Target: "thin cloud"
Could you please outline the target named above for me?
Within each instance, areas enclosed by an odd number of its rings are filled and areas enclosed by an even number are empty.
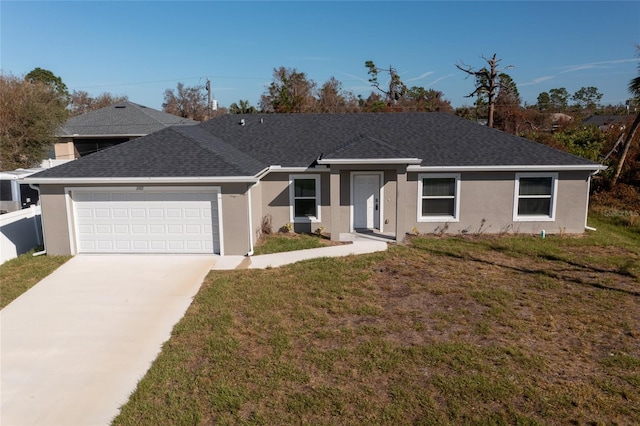
[[[368,80],[364,79],[361,77],[351,74],[343,72],[340,72],[340,74],[344,75],[358,81],[369,84]]]
[[[535,78],[531,81],[526,83],[519,84],[519,86],[528,86],[538,84],[545,81],[555,78],[554,76],[544,76],[542,77]]]
[[[432,86],[441,81],[451,77],[457,75],[457,73],[453,73],[439,78],[428,84],[427,87]]]
[[[407,82],[419,80],[425,78],[434,73],[433,71],[432,71],[421,74],[420,76],[405,80],[407,81]]]
[[[607,61],[595,62],[583,64],[574,65],[559,67],[557,69],[563,70],[559,73],[564,73],[573,72],[581,70],[599,68],[607,68],[611,65],[621,64],[624,63],[636,62],[640,59],[632,58],[634,59],[624,59]]]

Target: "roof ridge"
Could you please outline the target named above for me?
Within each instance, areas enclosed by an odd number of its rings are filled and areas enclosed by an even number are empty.
[[[402,158],[409,158],[414,157],[403,150],[380,139],[372,136],[366,133],[358,132],[356,136],[339,145],[334,149],[330,152],[322,156],[325,157],[328,155],[335,155],[342,151],[343,151],[359,142],[366,140],[371,141],[392,151],[397,152],[405,157]]]
[[[129,101],[124,102],[136,108],[140,112],[151,119],[165,127],[170,127],[171,125],[164,122],[160,120],[160,119],[149,113],[149,111],[159,112],[160,113],[170,115],[181,118],[181,119],[185,119],[185,117],[175,116],[177,115],[167,113],[163,111],[154,109],[146,106]],[[116,108],[119,103],[112,106]]]
[[[169,129],[180,134],[196,145],[208,152],[221,158],[251,175],[255,174],[266,167],[264,164],[252,156],[240,150],[216,136],[206,131],[200,126],[173,126]]]

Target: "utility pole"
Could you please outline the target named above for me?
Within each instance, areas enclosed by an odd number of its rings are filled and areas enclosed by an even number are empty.
[[[211,119],[211,92],[210,81],[208,77],[207,76],[206,85],[206,89],[208,94],[207,111],[207,120]]]

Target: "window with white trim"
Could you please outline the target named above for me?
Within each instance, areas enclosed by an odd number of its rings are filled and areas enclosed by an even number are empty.
[[[290,175],[289,185],[290,197],[290,216],[291,222],[316,222],[320,221],[320,175]]]
[[[557,187],[557,174],[516,174],[515,200],[514,203],[514,221],[552,221],[555,217],[555,211]]]
[[[418,182],[418,221],[426,222],[429,221],[459,221],[459,198],[460,174],[420,174]]]

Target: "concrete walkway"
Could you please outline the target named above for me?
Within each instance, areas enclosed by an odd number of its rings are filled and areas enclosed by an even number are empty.
[[[248,269],[262,269],[272,267],[278,267],[308,259],[327,257],[341,257],[346,256],[372,253],[387,250],[387,242],[363,238],[356,238],[351,244],[347,244],[295,251],[247,257],[245,256],[227,256],[219,257],[213,268],[215,270]]]
[[[237,256],[159,255],[82,255],[76,256],[0,311],[0,426],[48,425],[81,426],[110,424],[159,353],[163,343],[169,339],[172,329],[185,313],[209,270],[276,267],[311,258],[345,256],[387,250],[386,242],[359,239],[350,244],[252,257]]]

